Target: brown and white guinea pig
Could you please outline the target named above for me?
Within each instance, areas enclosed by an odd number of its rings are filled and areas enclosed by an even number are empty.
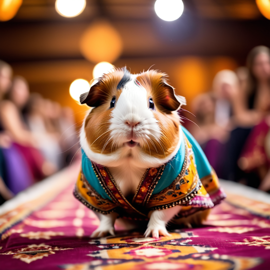
[[[176,95],[173,87],[166,82],[166,74],[151,70],[133,76],[124,68],[104,75],[91,87],[90,91],[80,96],[80,102],[92,108],[86,117],[81,131],[80,138],[81,147],[91,161],[106,167],[111,173],[122,193],[126,197],[134,195],[147,168],[158,167],[172,159],[179,149],[181,141],[180,120],[177,111],[185,102],[184,98]],[[166,228],[167,223],[181,210],[180,205],[168,209],[151,211],[148,216],[149,220],[145,236],[159,237],[159,235],[168,235]],[[114,224],[118,213],[112,213],[105,215],[99,213],[100,227],[91,235],[95,238],[109,234],[114,234]]]

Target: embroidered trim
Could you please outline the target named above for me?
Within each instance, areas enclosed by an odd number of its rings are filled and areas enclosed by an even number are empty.
[[[86,179],[83,173],[81,171],[80,176],[80,181],[83,183],[82,188],[84,188],[88,191],[87,192],[86,194],[90,197],[94,197],[97,201],[97,205],[111,205],[114,203],[106,199],[105,199],[96,192],[96,191],[89,183]]]
[[[158,183],[158,182],[163,174],[164,170],[166,165],[165,164],[159,168],[161,168],[161,169],[160,173],[158,175],[155,180],[156,181],[153,181],[149,189],[148,195],[146,196],[146,200],[144,201],[144,205],[147,204],[150,199],[155,188]]]
[[[202,188],[202,186],[201,182],[198,182],[196,187],[187,195],[182,199],[178,200],[178,201],[167,204],[160,206],[152,207],[151,206],[150,211],[155,210],[161,210],[173,207],[177,205],[189,206],[189,201],[193,199],[201,188]]]
[[[219,204],[222,200],[226,198],[226,194],[224,192],[222,188],[220,188],[220,189],[215,192],[215,193],[210,195],[210,197],[214,205],[215,205]]]
[[[73,192],[74,197],[77,199],[88,208],[96,212],[98,212],[102,214],[106,214],[104,215],[111,213],[111,212],[115,212],[116,208],[114,208],[108,211],[103,211],[93,206],[86,201],[80,194],[77,189],[77,188],[76,186]]]
[[[132,202],[133,202],[141,207],[142,207],[147,203],[151,196],[156,186],[164,171],[165,167],[165,165],[163,165],[157,168],[153,168],[147,169],[146,173],[143,176],[142,180],[139,185],[137,191],[134,196]]]
[[[96,164],[95,164],[92,162],[91,161],[92,167],[93,169],[95,174],[98,179],[100,184],[109,197],[110,197],[115,204],[119,205],[119,203],[112,193],[111,191],[104,182],[103,179],[102,175],[100,175],[100,173],[98,169],[97,167],[96,169]]]
[[[138,194],[145,179],[146,175],[148,175],[149,169],[150,168],[146,169],[145,173],[143,175],[137,188],[134,196],[132,201],[133,203]]]

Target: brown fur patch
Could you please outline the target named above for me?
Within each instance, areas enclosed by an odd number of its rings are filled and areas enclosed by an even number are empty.
[[[162,134],[159,140],[158,140],[152,135],[145,145],[142,147],[143,151],[149,155],[159,158],[164,158],[171,154],[175,149],[179,141],[179,126],[180,122],[178,116],[171,111],[166,108],[173,108],[177,109],[179,106],[179,102],[175,100],[173,89],[168,89],[165,78],[166,78],[166,74],[150,70],[138,76],[137,79],[140,83],[148,92],[148,97],[152,97],[157,111],[154,111],[154,115],[157,120]]]
[[[90,97],[94,101],[91,103],[95,103],[95,99],[100,99],[102,96],[102,103],[97,107],[92,109],[85,121],[85,131],[87,140],[90,147],[92,151],[98,153],[109,154],[117,149],[110,139],[111,135],[109,129],[111,116],[111,110],[108,110],[112,97],[115,96],[117,101],[122,91],[123,90],[117,90],[117,86],[125,73],[121,70],[117,70],[114,72],[110,73],[103,76],[99,83],[91,88],[92,95]]]
[[[178,116],[173,114],[167,115],[160,113],[154,112],[155,117],[158,121],[158,123],[161,132],[160,137],[158,140],[152,135],[150,135],[150,138],[145,145],[142,146],[142,150],[147,154],[161,159],[165,158],[171,154],[175,149],[179,141],[179,121]]]
[[[180,104],[175,95],[173,87],[168,84],[167,85],[166,79],[167,75],[164,73],[160,73],[156,71],[152,70],[151,70],[141,74],[137,77],[137,79],[144,88],[150,92],[154,102],[160,111],[162,111],[168,114],[169,113],[178,109],[180,105]]]
[[[111,111],[107,109],[107,104],[103,105],[93,109],[87,117],[85,122],[85,126],[86,138],[90,147],[93,152],[99,153],[108,154],[115,150],[112,145],[112,140],[110,140],[110,135],[109,127],[110,123],[109,123]],[[106,107],[105,111],[104,107]]]
[[[96,84],[91,87],[89,92],[82,95],[80,99],[82,104],[86,103],[88,106],[93,107],[97,107],[105,103],[110,99],[111,99],[114,94],[116,94],[118,84],[122,78],[124,74],[125,73],[121,70],[117,70],[111,73],[105,74],[104,74]]]

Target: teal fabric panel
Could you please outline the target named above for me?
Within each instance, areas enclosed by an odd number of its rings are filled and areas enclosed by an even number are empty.
[[[188,140],[192,146],[192,149],[194,153],[196,166],[197,168],[198,174],[200,179],[211,174],[211,167],[203,151],[198,143],[190,133],[183,127],[182,128],[182,129]]]
[[[86,179],[89,183],[95,190],[99,195],[105,199],[111,200],[112,201],[108,194],[105,191],[102,187],[93,169],[91,161],[89,159],[85,153],[83,149],[82,150],[82,171]]]
[[[175,157],[173,157],[171,161],[169,161],[165,167],[164,171],[153,192],[153,194],[157,194],[158,193],[170,185],[175,179],[178,176],[182,169],[185,157],[185,145],[184,136],[182,136],[182,139],[180,147]]]

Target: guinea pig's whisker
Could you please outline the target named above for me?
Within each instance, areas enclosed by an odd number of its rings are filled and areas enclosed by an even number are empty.
[[[151,143],[154,147],[157,153],[158,153],[158,151],[155,145],[152,141],[151,139],[150,141]]]
[[[111,151],[111,153],[114,146],[115,144],[116,146],[116,140],[113,140],[112,142]],[[119,135],[116,137],[119,138]]]
[[[164,134],[160,131],[152,128],[147,128],[148,130],[152,130],[160,134]]]
[[[154,138],[157,143],[159,144],[163,151],[163,155],[165,156],[165,152],[164,149],[161,144],[155,136],[156,135],[151,134]]]
[[[196,117],[195,114],[194,114],[188,110],[182,108],[181,107],[180,112],[181,110],[189,113],[195,117]]]
[[[101,152],[102,154],[108,144],[112,139],[112,136],[110,136],[110,137],[104,145]]]
[[[170,163],[168,163],[171,167],[174,171],[175,170],[174,166]]]
[[[109,130],[108,130],[99,136],[98,137],[98,138],[94,140],[94,142],[89,146],[91,146],[101,137],[107,133],[111,131]]]
[[[69,164],[71,164],[78,151],[82,149],[80,148],[78,148],[76,152],[74,154]]]
[[[63,151],[61,151],[62,154],[68,151],[73,148],[73,147],[79,143],[80,143],[79,139],[78,141],[67,149]]]
[[[147,145],[151,156],[151,150],[148,143],[146,139],[142,137],[143,140]]]
[[[108,121],[106,122],[101,123],[103,124],[91,125],[91,128],[98,126],[102,126],[112,123]]]
[[[81,126],[82,125],[82,121],[81,123],[76,123],[69,125],[70,126],[66,128],[62,133],[63,134],[69,130],[74,127]]]
[[[183,116],[181,118],[185,119],[191,122],[199,128],[200,128],[198,124],[191,120]]]

